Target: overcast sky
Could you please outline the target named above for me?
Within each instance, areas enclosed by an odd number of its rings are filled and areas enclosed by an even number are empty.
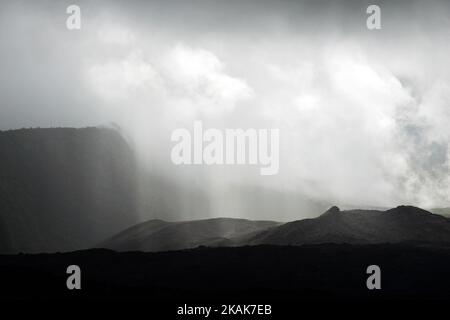
[[[187,1],[0,1],[0,98],[0,130],[24,127],[87,126],[117,123],[130,138],[145,161],[177,180],[186,174],[183,168],[174,168],[170,161],[170,134],[174,128],[191,127],[194,120],[202,120],[205,127],[224,128],[280,128],[281,150],[280,174],[272,177],[261,177],[257,168],[195,168],[194,172],[219,190],[222,184],[233,183],[260,184],[271,188],[295,190],[311,196],[346,204],[388,206],[404,203],[430,207],[450,206],[450,62],[450,4],[446,1],[313,1]],[[382,30],[369,31],[366,27],[366,6],[377,3],[381,6]],[[81,6],[82,22],[81,30],[69,31],[66,27],[66,9],[71,3]]]

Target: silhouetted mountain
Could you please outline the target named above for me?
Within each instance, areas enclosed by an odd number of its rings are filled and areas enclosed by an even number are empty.
[[[242,219],[220,218],[212,219],[180,222],[168,222],[160,220],[153,220],[133,226],[113,237],[98,245],[98,247],[112,249],[120,251],[153,251],[176,250],[192,248],[199,246],[225,246],[234,244],[230,240],[241,236],[258,232],[278,225],[282,223],[270,221],[254,221]]]
[[[340,211],[338,207],[333,207],[317,218],[290,222],[249,237],[245,237],[239,240],[239,244],[266,244],[289,245],[332,243],[364,244],[371,243],[398,243],[407,242],[444,244],[450,244],[450,221],[446,218],[412,206],[401,206],[386,211],[368,210],[358,210]]]
[[[413,242],[417,243],[450,244],[450,220],[443,217],[415,207],[407,206],[401,206],[396,208],[384,211],[368,210],[356,210],[342,211],[337,207],[333,207],[317,218],[300,220],[283,224],[278,222],[266,221],[254,221],[238,219],[216,219],[180,222],[167,222],[160,220],[153,220],[140,224],[128,229],[98,245],[100,247],[123,251],[130,250],[153,251],[176,250],[201,246],[239,246],[264,244],[277,245],[295,245],[328,243],[365,244]]]
[[[135,184],[136,168],[134,156],[123,137],[115,130],[103,128],[88,128],[82,129],[57,128],[53,129],[25,129],[0,132],[0,252],[43,252],[71,250],[89,247],[130,225],[138,222],[135,211]]]

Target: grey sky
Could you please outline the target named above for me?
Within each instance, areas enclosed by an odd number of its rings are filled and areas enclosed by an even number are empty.
[[[151,163],[152,168],[182,181],[200,176],[211,191],[219,193],[224,184],[256,184],[281,190],[292,190],[327,200],[358,205],[391,205],[406,203],[424,206],[450,206],[449,148],[450,94],[450,4],[445,1],[249,1],[181,1],[2,1],[0,13],[0,68],[0,130],[22,127],[83,126],[117,122],[132,140],[145,162]],[[254,168],[174,168],[169,160],[171,131],[181,126],[191,128],[193,120],[202,120],[205,126],[221,128],[281,128],[281,166],[279,176],[263,179]],[[82,12],[82,30],[70,31],[65,28],[66,9],[69,4],[79,4]],[[367,31],[365,10],[369,4],[380,4],[382,12],[382,30]]]

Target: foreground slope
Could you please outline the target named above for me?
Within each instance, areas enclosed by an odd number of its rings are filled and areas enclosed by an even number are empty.
[[[232,301],[243,303],[272,303],[276,301],[296,300],[290,306],[299,309],[299,304],[307,300],[319,300],[323,309],[325,299],[341,300],[346,298],[375,300],[380,299],[450,299],[450,278],[447,273],[450,268],[450,249],[404,245],[342,245],[324,244],[300,246],[253,246],[233,248],[201,248],[179,251],[152,253],[135,252],[119,253],[108,250],[91,250],[60,254],[0,256],[0,282],[2,286],[0,299],[66,299],[75,303],[77,298],[87,300],[97,299],[103,301],[110,299],[115,301],[136,298],[142,301],[146,300],[145,306],[153,311],[160,301],[172,301],[178,305],[213,302],[223,304]],[[82,290],[67,290],[66,285],[67,278],[66,267],[73,264],[80,266],[82,278]],[[382,290],[368,290],[366,286],[367,275],[366,268],[373,264],[380,266],[382,274],[381,281]],[[140,303],[134,300],[133,305]]]

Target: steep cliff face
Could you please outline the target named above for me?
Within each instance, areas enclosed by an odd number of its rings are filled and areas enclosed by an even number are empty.
[[[86,128],[82,129],[62,128],[53,129],[24,129],[0,132],[0,253],[33,252],[48,252],[74,250],[88,247],[124,228],[138,221],[136,211],[136,162],[132,151],[123,137],[115,130],[103,128]]]

